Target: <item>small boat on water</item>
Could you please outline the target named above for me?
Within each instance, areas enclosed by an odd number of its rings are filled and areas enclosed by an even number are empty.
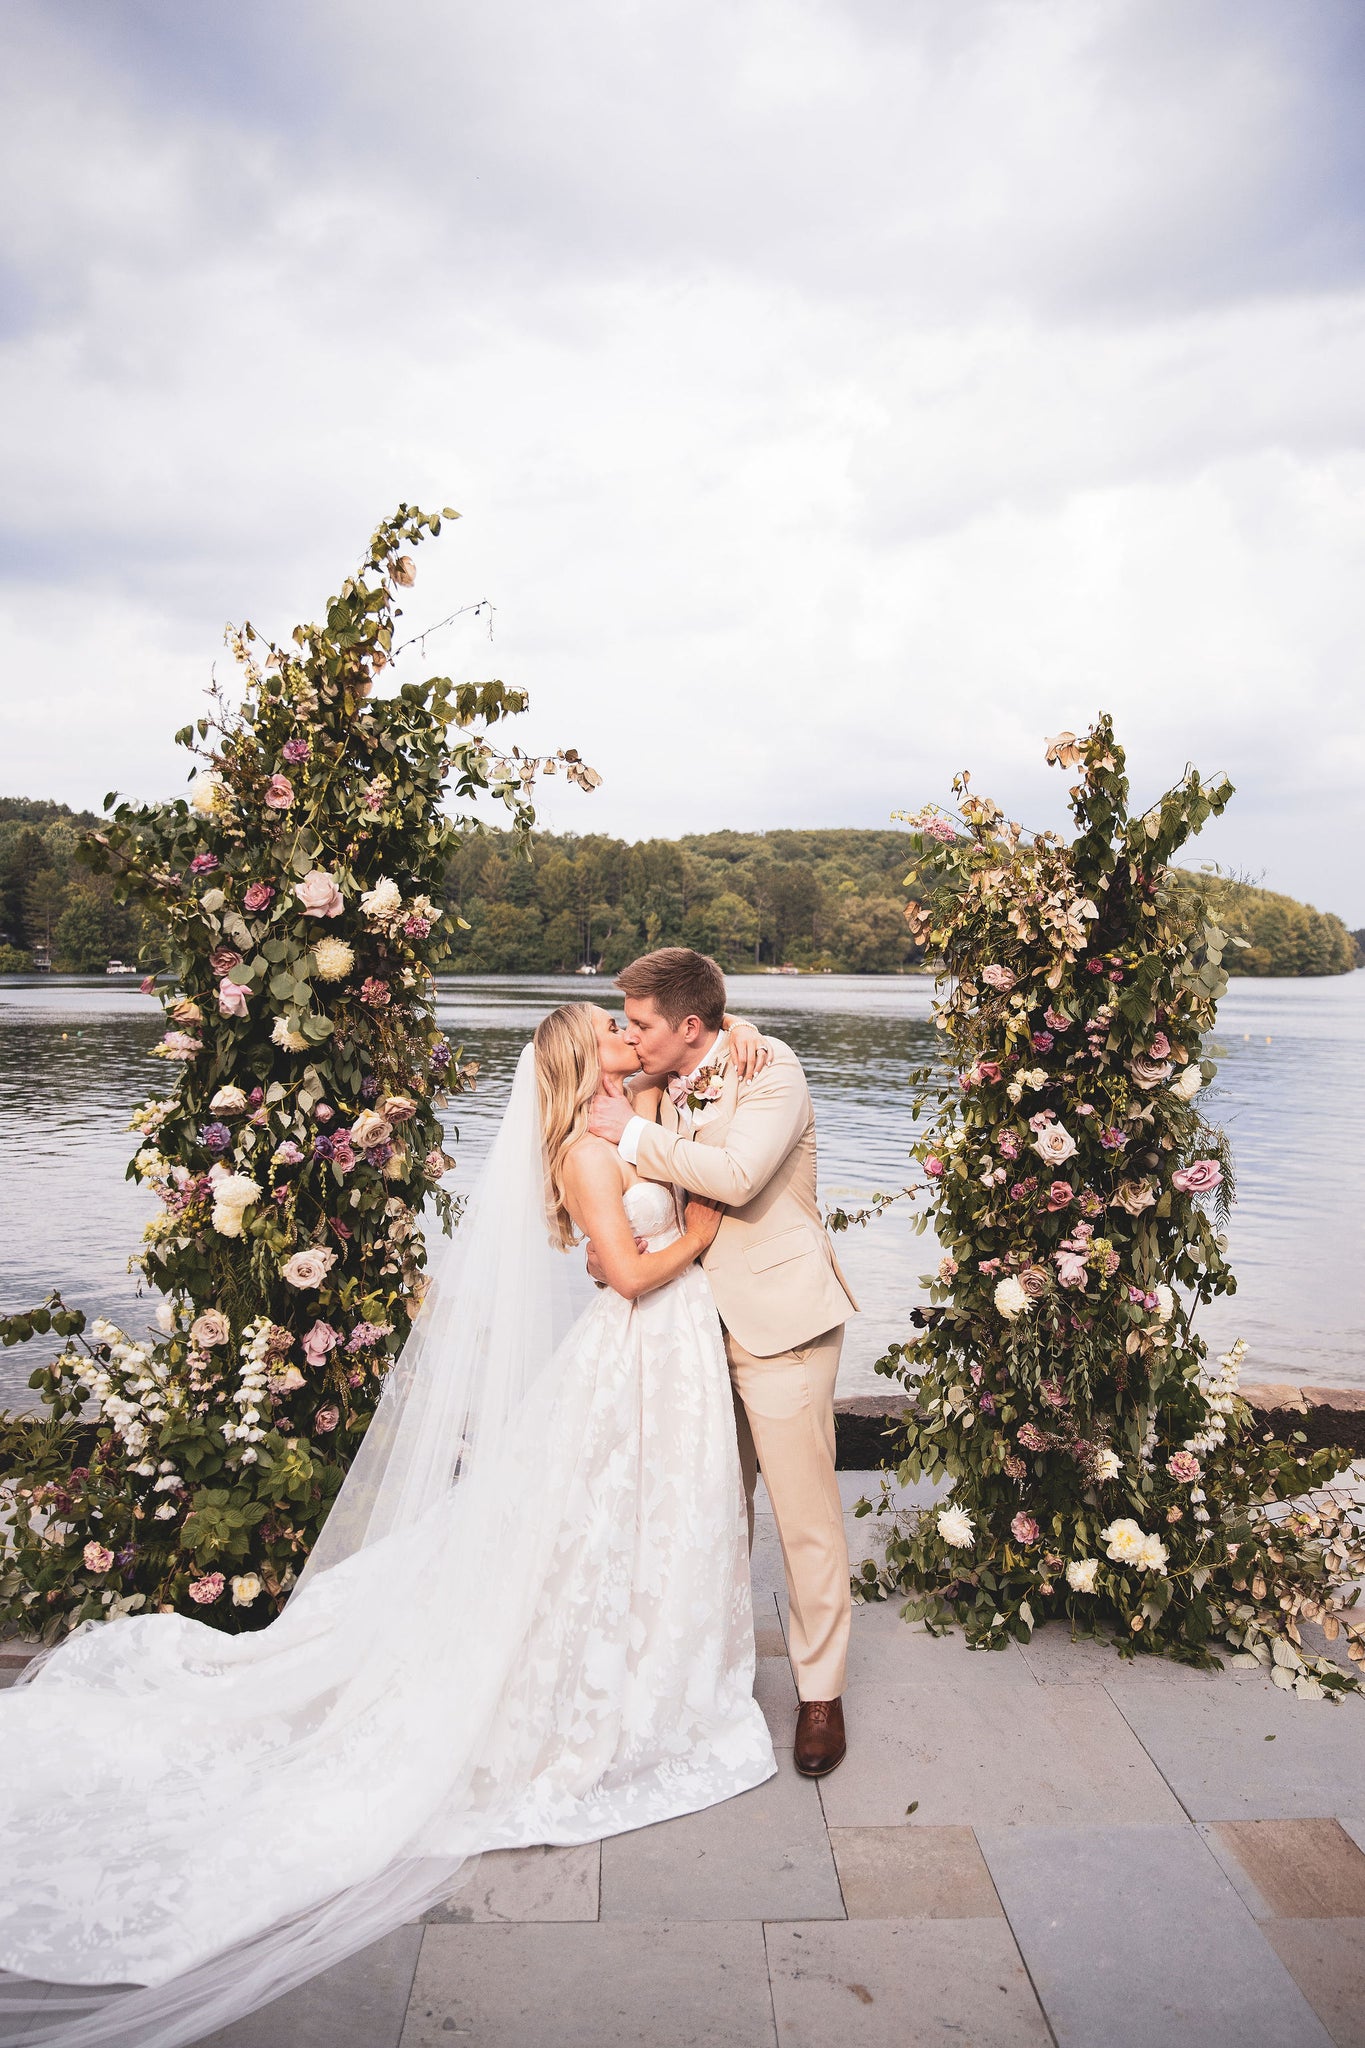
[[[110,959],[107,964],[104,972],[108,975],[137,975],[141,970],[134,964],[125,963],[119,959]]]
[[[574,971],[577,976],[597,976],[600,972],[599,966],[584,961]]]

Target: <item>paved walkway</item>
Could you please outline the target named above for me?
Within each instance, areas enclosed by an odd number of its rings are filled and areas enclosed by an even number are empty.
[[[906,1627],[891,1606],[856,1609],[847,1698],[851,1753],[822,1786],[801,1780],[790,1763],[796,1698],[785,1650],[780,1561],[770,1518],[761,1515],[754,1562],[760,1695],[779,1750],[779,1774],[764,1787],[710,1811],[585,1848],[491,1854],[444,1908],[212,2040],[214,2048],[825,2048],[1022,2048],[1055,2042],[1063,2048],[1365,2048],[1365,1701],[1303,1703],[1252,1671],[1204,1675],[1156,1659],[1131,1665],[1053,1625],[1028,1645],[986,1655]],[[849,1519],[856,1555],[875,1542],[874,1525]],[[840,1478],[850,1508],[869,1479],[849,1472]]]

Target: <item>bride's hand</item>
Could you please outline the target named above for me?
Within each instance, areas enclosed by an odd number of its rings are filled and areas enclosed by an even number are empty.
[[[695,1194],[688,1194],[685,1213],[685,1236],[696,1245],[699,1254],[710,1246],[714,1240],[725,1213],[725,1206]]]
[[[745,1083],[760,1074],[772,1062],[773,1053],[755,1026],[746,1019],[727,1020],[730,1044],[738,1079]]]

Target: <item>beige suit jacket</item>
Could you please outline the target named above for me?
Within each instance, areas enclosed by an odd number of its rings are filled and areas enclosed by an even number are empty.
[[[676,1184],[728,1206],[717,1235],[702,1260],[722,1321],[745,1349],[760,1358],[797,1348],[844,1322],[858,1307],[835,1259],[817,1201],[815,1120],[805,1076],[796,1055],[780,1040],[768,1038],[775,1057],[764,1073],[742,1084],[730,1063],[719,1102],[691,1137],[680,1131],[677,1110],[665,1094],[660,1105],[660,1122],[641,1132],[636,1164],[643,1178]]]

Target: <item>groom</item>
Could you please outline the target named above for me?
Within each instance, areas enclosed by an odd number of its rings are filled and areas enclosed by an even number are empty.
[[[702,1260],[725,1331],[752,1539],[756,1471],[762,1469],[783,1551],[789,1593],[790,1643],[800,1702],[795,1743],[795,1767],[810,1778],[835,1770],[846,1752],[841,1696],[851,1615],[848,1558],[835,1465],[834,1388],[845,1319],[857,1306],[836,1263],[817,1204],[814,1114],[803,1069],[785,1043],[766,1038],[772,1062],[749,1082],[741,1082],[729,1057],[723,974],[712,958],[672,946],[639,958],[616,977],[625,997],[626,1037],[638,1050],[645,1073],[670,1076],[656,1124],[643,1121],[613,1084],[593,1103],[590,1130],[611,1142],[645,1179],[676,1184],[727,1206],[718,1234]]]

